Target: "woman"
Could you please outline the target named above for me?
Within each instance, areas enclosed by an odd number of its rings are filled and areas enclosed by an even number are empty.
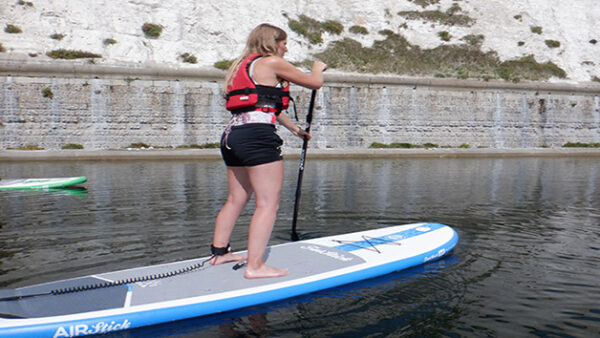
[[[264,258],[266,248],[274,225],[283,183],[283,163],[281,153],[282,140],[276,135],[275,120],[297,136],[310,139],[311,135],[291,121],[281,110],[286,108],[288,98],[286,93],[289,82],[311,89],[319,89],[323,83],[322,73],[327,69],[325,64],[318,61],[313,63],[311,74],[304,73],[283,59],[287,49],[287,34],[279,28],[268,24],[260,24],[250,34],[243,54],[230,68],[225,80],[225,86],[228,100],[227,105],[233,116],[222,138],[221,152],[227,167],[229,195],[226,202],[217,217],[211,250],[213,256],[209,263],[215,265],[227,262],[247,260],[244,276],[250,278],[280,277],[288,274],[288,270],[265,265]],[[248,256],[244,257],[230,252],[229,240],[238,217],[253,195],[255,195],[256,208],[250,222],[248,244]],[[251,82],[246,86],[255,88],[239,90],[245,80]]]

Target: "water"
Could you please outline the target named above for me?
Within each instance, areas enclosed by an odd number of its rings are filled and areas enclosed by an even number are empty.
[[[499,159],[392,159],[370,160],[307,160],[298,225],[301,238],[310,238],[414,222],[433,221],[454,226],[461,239],[451,256],[424,266],[366,281],[309,295],[232,312],[114,334],[118,337],[176,336],[181,337],[277,336],[388,337],[397,336],[446,337],[501,336],[590,337],[600,335],[600,161],[596,158],[507,158]],[[226,196],[226,178],[221,161],[160,162],[144,161],[136,162],[37,162],[0,164],[0,178],[87,175],[86,190],[0,191],[0,288],[10,288],[111,270],[192,258],[208,254],[214,218]],[[286,160],[286,176],[280,211],[271,244],[289,241],[298,163]],[[247,225],[251,215],[251,209],[243,213],[231,242],[234,249],[245,249]]]

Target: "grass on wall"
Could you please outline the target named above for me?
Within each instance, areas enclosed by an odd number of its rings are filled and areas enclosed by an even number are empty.
[[[472,46],[481,46],[485,38],[484,35],[480,34],[470,34],[472,35],[467,35],[461,38],[460,40],[463,41]]]
[[[541,35],[542,33],[542,27],[538,26],[531,26],[530,28],[531,32],[536,34]]]
[[[471,78],[487,80],[492,79],[502,79],[513,82],[524,80],[546,80],[552,77],[566,78],[566,72],[552,62],[538,63],[532,54],[515,60],[501,61],[495,51],[482,52],[481,48],[485,37],[481,35],[471,34],[460,38],[461,44],[441,45],[432,49],[424,49],[412,44],[402,36],[386,28],[378,33],[385,36],[384,40],[375,41],[371,47],[363,47],[360,42],[347,37],[329,44],[326,50],[313,56],[327,63],[329,67],[345,71],[368,73],[384,73],[464,79]],[[459,25],[468,26],[473,24],[474,20],[458,13],[463,10],[455,3],[446,12],[430,11],[398,12],[410,19],[422,19],[448,25]],[[321,34],[325,31],[324,23],[301,14],[298,20],[288,19],[290,29],[303,36],[311,43],[322,43]],[[444,41],[450,41],[453,37],[446,31],[442,31],[437,34]],[[228,69],[230,62],[222,61],[214,65],[220,69]],[[350,33],[363,32],[358,26],[353,26]],[[299,64],[310,68],[311,61],[305,60]],[[434,2],[420,2],[416,4],[428,6]],[[532,26],[532,32],[539,29]],[[344,31],[343,27],[337,31]]]
[[[397,14],[410,20],[421,20],[449,26],[463,26],[467,27],[472,26],[475,22],[475,20],[466,15],[460,14],[456,14],[462,10],[458,4],[454,3],[447,11],[443,12],[438,10],[418,11],[401,11]]]
[[[337,35],[340,35],[344,30],[343,25],[339,22],[331,20],[323,22],[313,19],[305,15],[300,15],[298,20],[288,18],[288,27],[293,31],[307,38],[310,43],[314,44],[318,44],[323,42],[322,34],[326,32]]]
[[[151,38],[157,38],[161,35],[163,28],[162,26],[157,24],[151,23],[144,23],[141,28],[146,37]]]
[[[441,1],[439,0],[409,0],[407,1],[412,2],[424,8],[430,5],[437,4]]]
[[[54,59],[69,59],[90,58],[101,58],[101,55],[89,52],[77,50],[57,49],[59,50],[54,50],[47,53],[47,57],[48,56]]]
[[[34,6],[33,2],[26,1],[22,0],[18,0],[17,3],[19,5],[30,7],[33,7]]]
[[[561,44],[559,41],[553,40],[547,39],[549,40],[545,40],[545,44],[550,48],[559,48]]]
[[[568,148],[600,148],[600,143],[590,143],[572,142],[568,142],[564,144],[563,147]]]
[[[565,79],[566,73],[554,63],[548,62],[541,64],[536,61],[533,55],[526,56],[516,60],[501,61],[496,53],[492,51],[486,52],[481,51],[481,37],[470,37],[467,43],[452,45],[442,45],[432,49],[422,49],[417,45],[413,45],[401,35],[386,30],[379,32],[387,37],[383,40],[375,41],[372,47],[363,47],[358,41],[348,38],[330,43],[329,49],[314,55],[332,68],[354,72],[402,74],[416,76],[430,76],[455,78],[502,79],[518,83],[521,79],[534,80],[546,80],[553,76]]]
[[[19,27],[15,25],[11,24],[7,24],[5,27],[4,32],[11,34],[17,34],[22,33],[22,29]]]
[[[496,72],[502,79],[514,81],[518,77],[530,80],[546,80],[553,76],[560,78],[566,78],[566,72],[552,62],[541,63],[541,64],[536,61],[533,55],[529,55],[515,60],[511,60],[503,62],[497,67]]]
[[[181,54],[180,56],[183,62],[186,63],[197,64],[198,61],[197,60],[196,56],[186,52],[186,53]]]
[[[442,31],[437,33],[439,34],[438,35],[442,41],[449,42],[451,39],[451,35],[446,31]]]
[[[220,142],[216,142],[214,143],[207,143],[199,145],[198,144],[186,145],[182,145],[175,147],[178,149],[213,149],[220,148]]]
[[[36,144],[25,144],[27,145],[20,146],[16,148],[12,148],[10,147],[6,149],[13,150],[44,150],[44,148]]]
[[[366,35],[369,33],[366,27],[355,25],[349,28],[349,32],[353,33],[354,34]]]
[[[52,88],[47,87],[41,90],[43,98],[50,98],[50,99],[54,98],[54,94],[51,89]]]
[[[235,60],[222,60],[214,63],[214,67],[218,69],[224,70],[228,70]]]
[[[84,146],[80,144],[69,143],[62,146],[61,149],[65,150],[72,149],[84,149]]]

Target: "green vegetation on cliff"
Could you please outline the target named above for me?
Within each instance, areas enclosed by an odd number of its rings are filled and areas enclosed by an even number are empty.
[[[47,53],[47,57],[48,56],[54,59],[68,59],[89,58],[101,58],[102,56],[98,54],[78,50],[74,50],[58,49],[59,50],[54,50]]]
[[[361,43],[349,38],[333,42],[329,45],[328,49],[314,56],[328,64],[329,67],[352,72],[404,74],[414,76],[427,76],[461,78],[477,78],[485,80],[499,78],[510,81],[517,82],[522,79],[533,80],[545,80],[553,76],[561,78],[567,77],[565,71],[552,62],[538,63],[532,55],[526,56],[515,60],[501,61],[495,51],[485,52],[481,51],[482,36],[468,36],[462,39],[468,43],[452,45],[442,45],[432,49],[424,49],[412,44],[402,36],[388,30],[379,32],[387,37],[383,40],[375,41],[372,47],[363,47]]]
[[[369,73],[385,73],[416,76],[427,76],[465,79],[470,78],[487,80],[494,79],[502,79],[513,82],[524,80],[540,81],[553,77],[566,78],[566,72],[552,62],[538,63],[532,54],[517,59],[502,61],[495,51],[482,51],[482,45],[485,39],[483,35],[470,34],[459,38],[462,43],[443,44],[431,49],[424,49],[417,45],[413,45],[404,36],[388,29],[377,32],[385,37],[383,40],[376,40],[371,47],[364,47],[360,42],[348,37],[329,43],[326,49],[313,55],[327,64],[331,68],[352,72]],[[463,10],[455,3],[444,12],[438,10],[418,11],[404,11],[397,14],[411,20],[422,20],[447,26],[463,26],[468,27],[475,23],[474,19],[459,13]],[[339,35],[344,30],[339,23],[321,22],[301,14],[297,21],[288,17],[288,25],[291,30],[303,36],[312,44],[322,42],[322,33],[326,31]],[[450,42],[453,38],[448,31],[440,30],[437,34],[443,42]],[[435,0],[414,0],[415,4],[425,7],[439,2]],[[349,31],[355,34],[368,34],[367,30],[359,26],[352,26]],[[560,42],[546,39],[546,44],[552,48],[560,47]],[[532,33],[541,34],[541,27],[531,27]],[[300,64],[310,67],[311,61],[307,60]],[[331,27],[337,27],[334,31]]]
[[[466,15],[456,13],[462,10],[457,4],[453,4],[446,12],[443,12],[438,10],[420,11],[404,11],[398,12],[398,16],[399,15],[411,20],[418,20],[418,19],[437,23],[449,26],[472,26],[476,21]]]
[[[344,28],[342,24],[336,21],[331,20],[323,22],[310,18],[305,15],[300,15],[298,20],[289,19],[288,26],[291,30],[307,38],[311,44],[323,43],[322,34],[326,32],[332,34],[339,35],[343,32]]]

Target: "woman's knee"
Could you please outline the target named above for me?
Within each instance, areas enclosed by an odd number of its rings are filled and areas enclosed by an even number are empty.
[[[269,199],[256,199],[256,209],[260,209],[266,211],[272,212],[273,213],[277,213],[277,212],[279,208],[279,198],[275,199],[277,200]]]
[[[245,207],[248,203],[250,200],[252,195],[250,194],[234,194],[230,193],[227,199],[227,203],[229,203],[233,205],[241,207]]]

